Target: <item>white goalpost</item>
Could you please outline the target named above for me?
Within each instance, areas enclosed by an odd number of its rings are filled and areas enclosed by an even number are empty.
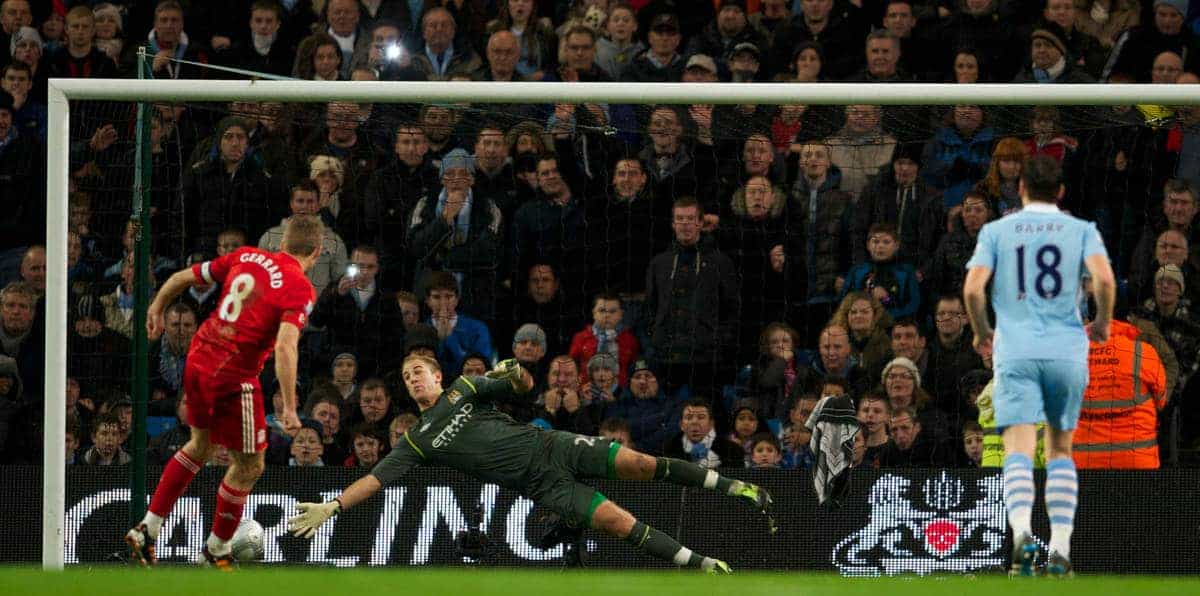
[[[42,509],[42,566],[48,570],[61,570],[64,565],[65,513],[65,450],[67,349],[69,136],[71,101],[89,100],[136,102],[215,102],[242,101],[400,103],[443,102],[514,103],[702,104],[913,105],[1131,105],[1135,104],[1200,105],[1200,86],[1183,85],[895,84],[825,83],[700,84],[690,83],[550,83],[252,81],[50,79],[48,86],[47,205],[44,465]]]

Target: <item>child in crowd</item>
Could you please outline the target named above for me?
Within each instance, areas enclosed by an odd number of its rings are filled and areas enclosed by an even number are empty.
[[[752,446],[750,467],[764,469],[779,469],[783,458],[779,441],[768,432],[760,432],[752,436],[750,442]]]
[[[782,466],[787,469],[811,469],[814,459],[810,444],[812,434],[805,424],[819,401],[816,395],[810,394],[805,394],[798,397],[789,412],[788,424],[783,428],[779,439],[782,446]],[[823,391],[824,395],[838,395],[842,392],[830,393]]]
[[[419,422],[419,418],[414,413],[408,412],[402,412],[393,418],[389,425],[389,448],[394,448],[401,441],[404,434]]]
[[[962,434],[963,446],[963,450],[966,456],[965,464],[977,468],[981,466],[983,451],[983,430],[980,424],[975,421],[967,421],[964,425]]]
[[[896,256],[900,248],[900,239],[896,227],[889,223],[875,223],[869,230],[867,241],[869,261],[852,267],[848,273],[842,292],[842,298],[851,291],[865,291],[877,298],[895,319],[914,316],[920,304],[920,290],[914,268],[911,264],[897,262]]]

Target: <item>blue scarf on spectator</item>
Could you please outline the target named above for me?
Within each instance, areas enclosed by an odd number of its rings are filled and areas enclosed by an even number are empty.
[[[592,325],[592,330],[598,341],[597,349],[597,353],[608,353],[619,360],[619,347],[616,340],[619,333],[619,328],[610,330],[603,330],[596,325]]]
[[[462,209],[460,210],[455,219],[453,245],[459,245],[464,244],[468,238],[470,226],[470,219],[473,200],[473,191],[468,189],[465,203]],[[439,195],[435,210],[436,217],[442,219],[448,195],[447,189],[443,188]]]

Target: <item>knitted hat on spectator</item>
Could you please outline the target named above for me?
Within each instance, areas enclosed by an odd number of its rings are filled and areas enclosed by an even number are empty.
[[[744,52],[748,52],[752,54],[757,61],[761,56],[761,51],[757,45],[749,42],[743,42],[737,44],[733,49],[731,56],[735,56],[739,53]]]
[[[414,350],[418,348],[426,348],[436,352],[440,342],[438,336],[437,331],[432,327],[426,324],[417,324],[406,330],[404,342],[404,353],[406,356]]]
[[[1065,41],[1067,37],[1065,32],[1059,24],[1047,21],[1043,21],[1038,24],[1031,37],[1034,40],[1040,39],[1052,45],[1064,56],[1069,55]]]
[[[323,433],[324,431],[322,423],[316,420],[309,418],[301,418],[301,427],[313,430],[319,438],[323,437]]]
[[[333,358],[331,366],[336,368],[336,365],[339,361],[347,359],[355,363],[357,367],[357,359],[355,355],[348,352],[344,352],[339,354]]]
[[[1171,280],[1177,282],[1182,290],[1185,286],[1184,283],[1184,276],[1182,271],[1177,265],[1169,264],[1159,268],[1155,275],[1155,282],[1165,279]]]
[[[475,175],[475,162],[473,157],[461,148],[456,148],[445,155],[442,159],[439,174],[443,177],[449,169],[466,169],[470,174]]]
[[[23,26],[12,36],[11,49],[14,51],[18,44],[25,41],[35,41],[40,52],[43,47],[44,42],[39,32],[35,28],[27,26]]]
[[[651,21],[650,31],[669,30],[677,32],[680,30],[678,18],[674,14],[668,13],[663,13],[658,15]]]
[[[105,2],[97,5],[93,9],[93,14],[96,20],[106,19],[110,19],[115,21],[117,28],[117,33],[123,32],[123,17],[121,11],[114,4]]]
[[[103,321],[103,308],[98,296],[89,293],[81,296],[77,301],[75,305],[74,314],[76,320],[92,320]]]
[[[923,144],[919,142],[902,142],[896,144],[891,160],[892,164],[901,159],[908,159],[920,166],[922,162]]]
[[[611,371],[614,375],[618,373],[619,369],[619,364],[616,358],[607,352],[600,352],[591,357],[587,364],[587,368],[589,375],[594,374],[594,370],[605,369]]]
[[[656,376],[656,373],[647,359],[639,358],[634,361],[630,367],[629,373],[629,377],[633,376],[637,373],[643,371],[647,371]]]
[[[1155,0],[1154,7],[1161,5],[1165,5],[1175,9],[1182,15],[1187,15],[1188,9],[1188,0]]]
[[[899,367],[903,368],[909,371],[913,376],[915,384],[919,387],[921,383],[921,377],[917,366],[909,359],[905,357],[897,357],[890,361],[884,368],[881,375],[881,382],[886,383],[886,379],[892,368]]]
[[[538,344],[544,352],[547,348],[547,339],[545,331],[538,325],[534,323],[527,323],[518,328],[514,335],[513,342],[514,348],[520,341],[532,341]]]
[[[704,54],[695,54],[689,58],[684,69],[700,68],[714,74],[718,72],[715,62],[711,57]]]

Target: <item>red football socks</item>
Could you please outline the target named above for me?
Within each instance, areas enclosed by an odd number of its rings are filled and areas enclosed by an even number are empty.
[[[227,541],[231,539],[237,528],[241,519],[246,498],[250,491],[245,491],[231,487],[226,482],[222,482],[217,493],[217,503],[211,531],[212,535],[223,541]]]
[[[194,460],[181,449],[168,462],[157,485],[148,510],[161,518],[167,517],[184,491],[201,468],[203,463]]]

